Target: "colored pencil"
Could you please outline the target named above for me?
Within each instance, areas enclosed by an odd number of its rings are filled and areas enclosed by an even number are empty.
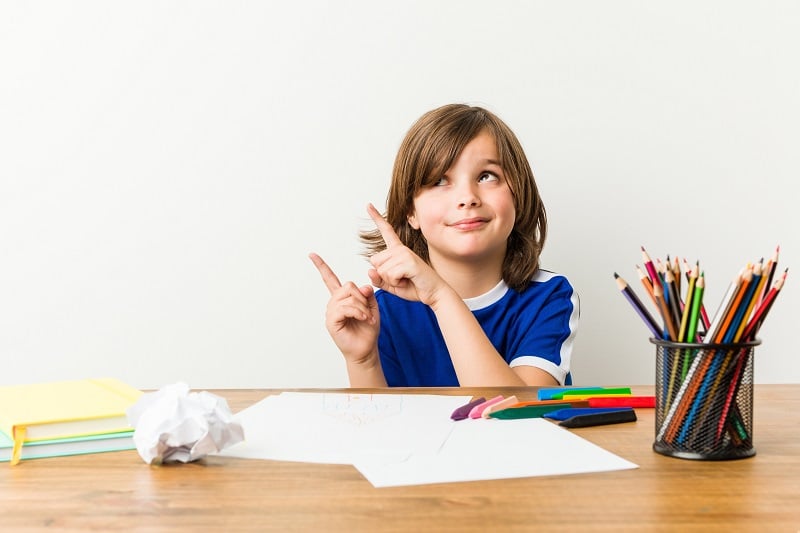
[[[655,337],[658,338],[663,338],[663,331],[650,313],[649,313],[633,290],[629,287],[626,281],[615,272],[614,275],[618,286],[620,290],[637,312]]]
[[[764,292],[759,295],[759,301],[763,299],[766,295],[766,292],[771,289],[772,284],[775,271],[776,271],[780,249],[780,246],[777,246],[775,251],[773,255],[770,259],[767,266],[767,279],[764,286]]]
[[[641,249],[643,264],[649,275],[654,288],[656,284],[661,284],[661,279],[656,271],[654,264],[649,255],[645,249],[642,245]]]
[[[746,341],[755,339],[757,332],[764,320],[774,301],[784,284],[788,269],[786,269],[782,277],[778,278],[758,307],[755,311],[743,333],[742,339]]]
[[[702,272],[695,283],[694,291],[689,319],[688,329],[685,342],[692,343],[696,342],[697,329],[699,318],[699,310],[702,305],[705,283],[704,276]],[[685,380],[688,370],[690,360],[693,360],[696,350],[691,350],[691,354],[687,353],[683,360],[681,376],[681,381]]]
[[[744,310],[741,319],[734,336],[734,342],[738,342],[742,336],[744,330],[747,325],[748,319],[756,305],[760,300],[760,295],[767,280],[767,276],[763,276],[761,264],[757,264],[754,270],[754,281],[756,284],[752,295],[747,302],[747,306]]]
[[[697,279],[697,275],[694,271],[690,276],[683,310],[681,314],[681,318],[678,336],[678,342],[693,342],[687,339],[687,330],[689,322],[689,316],[691,313],[692,302],[695,297],[695,286]]]
[[[664,324],[665,339],[675,341],[677,340],[677,330],[671,313],[663,297],[663,288],[659,283],[654,286],[654,296],[659,306],[659,308]]]
[[[639,265],[634,265],[641,282],[656,308],[658,311],[658,304],[655,299],[653,289],[653,284],[647,274],[643,271]]]
[[[672,266],[673,276],[675,279],[677,289],[680,294],[681,290],[681,270],[678,257],[676,255],[674,262]],[[667,263],[669,266],[669,257],[667,257]]]
[[[710,325],[710,321],[704,304],[701,304],[699,312],[700,312],[700,320],[702,321],[703,327],[706,331]],[[688,267],[688,263],[684,257],[684,264],[686,268],[686,274],[687,282],[692,270]],[[696,261],[695,272],[699,272],[699,261]]]
[[[680,326],[682,310],[681,309],[681,302],[673,274],[670,268],[665,269],[665,287],[664,291],[665,295],[665,300],[667,300],[676,328]],[[680,337],[674,339],[674,340],[680,342]]]
[[[722,322],[732,303],[740,284],[742,272],[740,272],[730,283],[722,300],[719,307],[716,312],[713,319],[708,327],[704,338],[704,342],[711,343],[720,327]]]
[[[759,304],[743,333],[741,339],[743,341],[749,341],[755,339],[759,327],[775,300],[783,285],[787,272],[785,271],[783,276],[777,280],[764,298]],[[739,389],[742,368],[746,365],[749,357],[749,353],[742,349],[739,358],[734,376],[731,382],[718,423],[716,435],[717,442],[721,438],[723,430],[728,421],[731,404]]]
[[[659,344],[659,357],[663,358],[664,368],[659,370],[659,390],[664,400],[657,407],[657,439],[666,445],[704,455],[718,452],[707,448],[709,438],[715,439],[714,446],[739,447],[745,452],[751,444],[752,410],[746,398],[738,398],[738,388],[744,383],[752,383],[752,355],[757,333],[785,283],[788,269],[774,282],[780,249],[778,246],[770,259],[747,264],[730,283],[712,321],[707,317],[704,300],[706,279],[697,261],[693,268],[683,258],[683,269],[679,257],[653,260],[641,246],[645,271],[636,264],[636,272],[663,322],[663,328],[651,315],[624,279],[614,272],[617,285],[646,324],[654,336],[678,344],[677,346]],[[681,284],[685,274],[686,286]]]

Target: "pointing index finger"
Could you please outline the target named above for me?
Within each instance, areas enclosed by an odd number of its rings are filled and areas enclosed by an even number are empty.
[[[331,294],[337,289],[341,287],[341,283],[336,275],[320,256],[314,253],[310,253],[309,257],[320,273],[322,279]]]
[[[376,225],[382,236],[387,247],[397,246],[403,244],[391,225],[383,217],[373,205],[370,202],[367,206],[368,213]]]

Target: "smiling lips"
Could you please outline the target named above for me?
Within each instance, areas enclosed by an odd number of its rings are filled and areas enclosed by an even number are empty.
[[[450,224],[450,227],[461,230],[467,231],[476,229],[481,227],[485,225],[488,221],[488,219],[476,217],[474,218],[462,219]]]

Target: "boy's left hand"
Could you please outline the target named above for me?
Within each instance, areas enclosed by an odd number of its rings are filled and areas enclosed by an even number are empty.
[[[431,305],[436,299],[437,292],[445,283],[432,267],[410,249],[404,245],[392,227],[383,217],[372,204],[368,204],[367,209],[369,215],[375,223],[383,238],[387,248],[371,257],[370,261],[374,268],[369,270],[368,274],[372,283],[377,287],[407,300],[418,301]]]

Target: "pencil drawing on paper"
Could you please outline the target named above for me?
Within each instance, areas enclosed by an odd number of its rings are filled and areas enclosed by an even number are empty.
[[[348,423],[359,426],[371,424],[389,417],[399,415],[402,411],[402,405],[403,399],[402,395],[378,394],[323,394],[323,410],[324,414]]]

